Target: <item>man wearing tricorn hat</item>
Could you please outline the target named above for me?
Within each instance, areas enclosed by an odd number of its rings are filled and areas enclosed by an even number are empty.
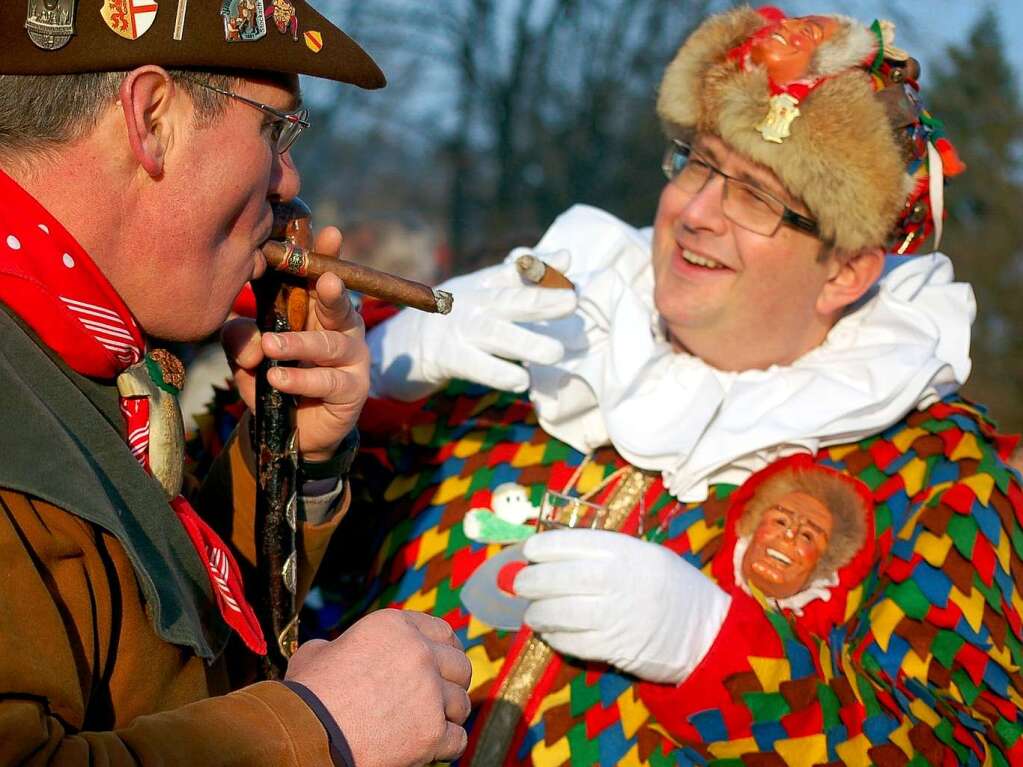
[[[526,286],[515,268],[518,250],[503,264],[450,282],[459,300],[445,327],[404,312],[369,331],[375,394],[415,401],[407,410],[371,400],[360,426],[366,450],[357,466],[394,513],[370,574],[381,604],[431,610],[454,625],[474,666],[468,764],[786,764],[1023,763],[1021,699],[1023,492],[1004,462],[1014,440],[1000,436],[980,411],[955,394],[968,375],[972,290],[953,279],[950,259],[938,253],[911,256],[932,233],[940,240],[944,178],[963,170],[939,123],[918,102],[918,64],[894,46],[892,25],[828,15],[791,19],[775,8],[739,8],[706,20],[689,37],[665,73],[657,103],[668,134],[664,187],[652,229],[636,230],[593,208],[575,207],[560,217],[530,254],[568,273],[574,291]],[[728,587],[734,542],[725,554],[728,500],[736,487],[783,456],[797,454],[862,483],[874,510],[866,537],[873,553],[839,597],[824,589],[801,618],[793,605],[764,593],[768,581],[751,578],[748,590]],[[549,530],[514,545],[520,526],[462,524],[499,511],[493,494],[515,482],[541,518],[564,495],[597,504],[601,530]],[[780,569],[800,564],[778,547],[763,547]],[[792,535],[815,519],[788,509]]]
[[[298,87],[300,72],[377,89],[384,77],[366,52],[306,3],[294,2],[303,36],[266,34],[264,3],[255,0],[256,20],[231,35],[240,2],[34,2],[5,3],[0,14],[0,378],[0,554],[4,569],[0,605],[0,760],[3,764],[408,765],[453,758],[464,748],[469,665],[448,624],[427,615],[386,611],[370,615],[334,642],[299,646],[282,681],[259,682],[260,656],[276,638],[263,635],[240,576],[253,574],[255,469],[246,420],[199,493],[181,496],[181,454],[170,454],[161,436],[181,427],[171,391],[180,386],[180,362],[149,348],[148,338],[193,341],[219,328],[241,286],[267,268],[259,246],[271,232],[271,202],[290,200],[300,187],[289,149],[307,123]],[[259,336],[252,327],[235,326],[228,335],[240,385],[251,400],[254,369],[264,357],[301,363],[271,375],[271,384],[300,398],[297,592],[304,592],[350,497],[345,473],[356,440],[353,428],[368,389],[368,359],[362,328],[339,279],[329,274],[318,281],[306,330]],[[340,232],[328,227],[317,236],[318,251],[338,252]]]

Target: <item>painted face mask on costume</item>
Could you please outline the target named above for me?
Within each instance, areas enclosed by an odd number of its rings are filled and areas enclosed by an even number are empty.
[[[772,81],[779,86],[799,80],[807,74],[811,58],[818,47],[835,33],[839,25],[836,19],[825,16],[809,16],[805,17],[784,19],[756,40],[750,52],[752,63],[765,67]]]
[[[765,511],[753,535],[742,562],[742,576],[770,598],[782,599],[792,596],[805,588],[821,557],[828,548],[833,526],[832,513],[821,501],[804,492],[789,492]]]

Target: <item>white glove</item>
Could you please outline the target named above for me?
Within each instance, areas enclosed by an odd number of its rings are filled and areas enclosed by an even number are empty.
[[[524,283],[511,259],[504,263],[449,280],[438,287],[454,295],[453,311],[447,316],[406,309],[371,330],[366,336],[371,354],[371,391],[373,395],[412,401],[437,391],[453,378],[465,379],[504,391],[523,392],[529,387],[528,371],[509,360],[550,365],[561,359],[565,349],[560,341],[516,323],[537,322],[566,316],[576,310],[577,298],[573,291],[542,288]],[[567,250],[550,254],[539,254],[547,263],[563,272],[569,267],[570,255]]]
[[[525,543],[524,554],[533,564],[520,571],[513,584],[516,594],[532,601],[523,620],[557,652],[583,659],[605,662],[645,680],[662,683],[680,683],[695,669],[715,640],[731,604],[731,597],[695,568],[668,548],[615,532],[579,529],[550,531],[533,536]]]

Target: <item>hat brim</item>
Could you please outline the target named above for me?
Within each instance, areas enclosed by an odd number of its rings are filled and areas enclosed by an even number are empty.
[[[245,70],[308,75],[351,84],[367,89],[381,88],[387,83],[383,73],[369,54],[355,41],[306,3],[297,0],[298,38],[278,32],[271,18],[266,19],[267,32],[259,41],[227,42],[219,3],[193,1],[187,10],[179,41],[174,39],[177,2],[163,0],[149,29],[136,40],[122,38],[108,27],[94,0],[80,0],[75,19],[75,33],[66,44],[56,50],[43,50],[31,40],[25,28],[25,2],[9,3],[0,15],[5,21],[0,27],[0,47],[4,52],[0,67],[0,74],[41,75],[130,70],[147,64],[186,69]]]

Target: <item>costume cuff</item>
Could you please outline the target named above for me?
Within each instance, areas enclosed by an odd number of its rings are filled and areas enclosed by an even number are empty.
[[[354,759],[349,745],[343,733],[337,723],[317,696],[305,686],[298,682],[285,679],[282,683],[298,695],[313,712],[321,723],[328,736],[330,753],[335,767],[355,767]]]
[[[339,503],[343,498],[344,480],[339,478],[303,483],[302,487],[301,504],[301,520],[309,524],[320,525],[329,521],[339,509]],[[325,487],[326,493],[319,489]]]
[[[735,680],[748,673],[755,673],[749,661],[749,657],[785,658],[784,648],[760,605],[749,595],[738,593],[732,595],[732,601],[724,621],[713,642],[693,671],[677,686],[640,681],[639,697],[662,726],[676,738],[700,742],[706,734],[700,728],[707,726],[704,712],[713,711],[709,718],[726,722],[730,733],[749,732],[751,714],[740,695],[732,695]]]
[[[336,512],[339,500],[343,498],[344,481],[355,458],[359,445],[359,435],[357,429],[353,429],[345,438],[332,458],[324,461],[300,461],[298,477],[304,521],[314,524],[323,524]]]

